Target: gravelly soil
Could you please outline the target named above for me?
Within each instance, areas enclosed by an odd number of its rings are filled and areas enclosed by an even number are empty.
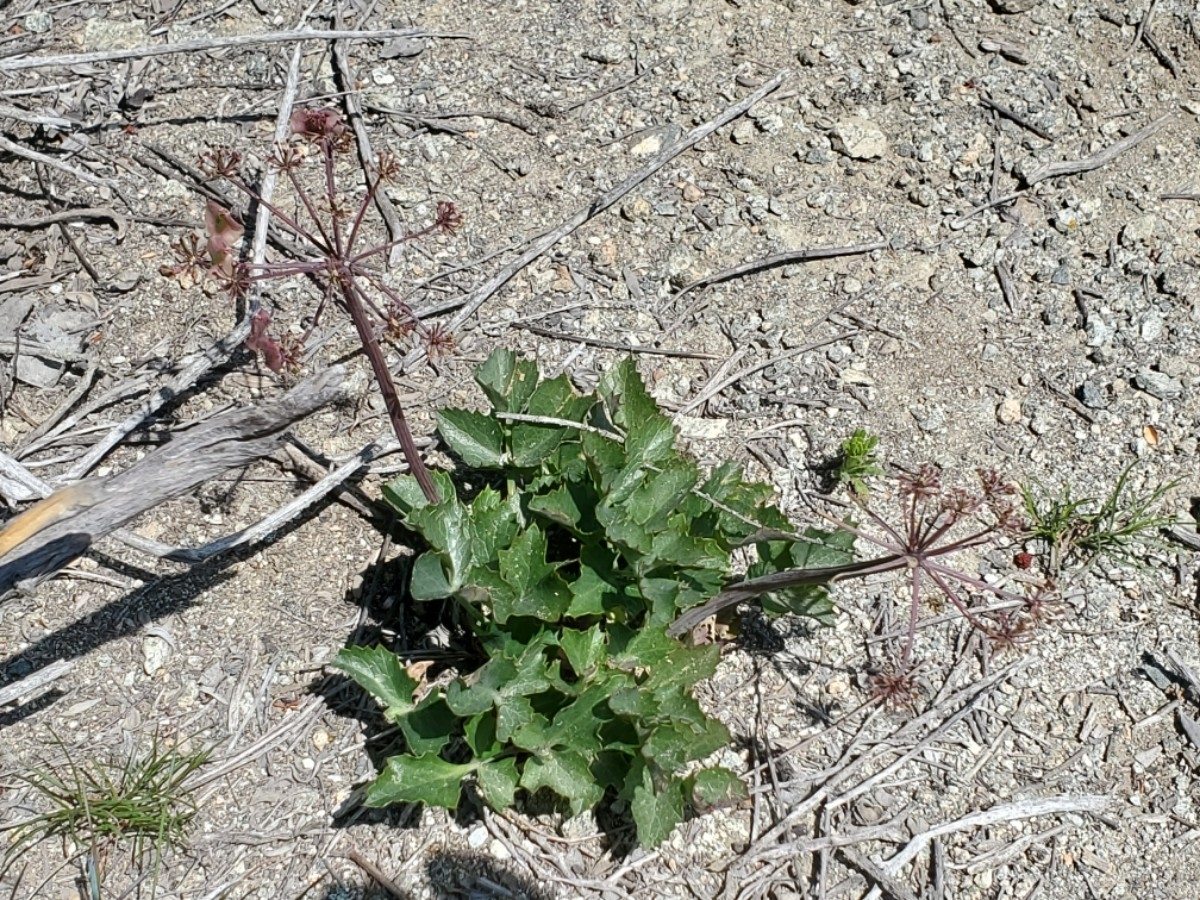
[[[1131,462],[1136,491],[1175,480],[1165,510],[1186,517],[1197,478],[1200,189],[1200,33],[1187,3],[949,2],[521,2],[504,4],[408,3],[346,4],[347,27],[415,26],[451,37],[349,46],[374,146],[398,153],[408,178],[390,197],[406,224],[423,225],[438,200],[453,199],[467,219],[459,235],[413,244],[395,273],[406,286],[480,259],[411,293],[418,310],[459,298],[522,248],[784,68],[783,88],[658,172],[518,274],[464,325],[455,355],[397,373],[418,433],[430,434],[436,405],[476,402],[470,368],[503,343],[589,385],[618,355],[579,338],[713,354],[715,361],[639,354],[640,367],[665,407],[684,409],[734,353],[734,369],[774,360],[677,419],[683,440],[706,465],[732,456],[778,488],[783,507],[803,521],[839,443],[858,426],[879,435],[884,459],[905,467],[929,460],[966,478],[979,465],[1083,497],[1104,495]],[[865,782],[920,740],[913,713],[861,712],[865,668],[887,657],[874,635],[902,627],[903,585],[889,580],[838,588],[840,623],[830,631],[749,628],[703,696],[742,740],[726,759],[760,787],[753,804],[691,820],[654,854],[613,847],[591,820],[568,822],[533,808],[507,821],[470,812],[352,810],[353,789],[374,775],[387,740],[369,707],[324,680],[320,666],[353,635],[395,635],[397,549],[347,507],[331,503],[265,545],[192,571],[149,560],[109,541],[57,581],[0,605],[0,684],[66,657],[78,664],[50,696],[0,714],[0,820],[17,821],[37,805],[13,774],[54,752],[52,731],[81,757],[127,752],[153,735],[217,743],[217,762],[263,742],[266,749],[200,789],[203,805],[187,849],[166,854],[157,897],[382,896],[349,853],[371,859],[410,897],[879,896],[877,865],[921,833],[984,811],[1098,795],[1105,811],[972,820],[943,834],[888,882],[893,895],[966,898],[1195,897],[1198,748],[1179,724],[1198,700],[1139,668],[1170,650],[1200,670],[1195,560],[1177,544],[1145,551],[1143,568],[1104,563],[1070,583],[1070,615],[1020,658],[983,662],[950,616],[921,631],[925,709],[954,713],[951,691],[991,685],[969,710],[878,781]],[[110,207],[129,220],[123,233],[99,219],[68,226],[101,281],[80,270],[58,230],[13,228],[0,235],[8,279],[54,273],[52,280],[0,294],[0,324],[22,321],[27,339],[72,339],[99,369],[97,392],[147,371],[156,379],[230,330],[235,312],[221,295],[161,278],[171,243],[202,217],[202,202],[152,148],[190,164],[205,146],[225,142],[254,159],[267,153],[292,44],[251,46],[4,73],[7,103],[83,123],[64,132],[6,119],[6,135],[117,182],[102,189],[49,169],[42,187],[29,160],[5,159],[0,216],[24,220],[60,206]],[[47,54],[280,30],[300,21],[300,6],[181,4],[44,5],[32,0],[2,10],[12,46]],[[293,477],[265,464],[166,505],[135,525],[140,534],[191,547],[246,526],[300,490]],[[27,361],[0,421],[0,449],[13,449],[69,394],[86,362],[63,376]],[[331,458],[358,449],[387,427],[358,358],[359,398],[310,418],[300,436]],[[281,390],[277,380],[243,354],[166,411],[171,424]],[[18,897],[76,897],[77,866],[53,840],[24,854]],[[882,241],[886,250],[768,269],[681,294],[695,280],[775,253]],[[299,100],[338,97],[326,43],[305,43]],[[1041,165],[1093,157],[1169,114],[1154,133],[1085,172],[1039,179]],[[876,754],[821,804],[777,827],[828,775],[871,747]],[[106,855],[103,896],[120,896],[138,877],[125,853]],[[278,322],[300,322],[312,302],[300,287],[270,294]],[[353,333],[335,319],[314,367],[352,354]],[[875,826],[878,838],[841,850],[805,842]],[[35,455],[42,478],[65,470],[70,443]],[[130,445],[106,458],[99,473],[126,465],[145,449]],[[99,411],[87,424],[117,422],[136,398]]]

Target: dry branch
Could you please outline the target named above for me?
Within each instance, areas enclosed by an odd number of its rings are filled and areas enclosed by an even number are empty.
[[[1174,118],[1175,113],[1171,112],[1155,120],[1139,131],[1114,143],[1109,147],[1095,154],[1078,160],[1049,163],[1034,170],[1024,177],[1025,184],[1030,187],[1050,178],[1086,173],[1102,167],[1153,135]]]
[[[83,207],[63,209],[44,216],[26,219],[0,219],[0,227],[23,230],[39,229],[56,224],[84,220],[109,220],[117,230],[117,241],[123,241],[128,228],[128,220],[111,207]]]
[[[23,698],[31,699],[36,695],[40,695],[46,687],[73,670],[75,663],[67,660],[59,660],[24,678],[0,688],[0,709]]]
[[[193,360],[167,384],[156,390],[140,409],[115,426],[86,454],[72,466],[61,481],[70,482],[83,478],[114,447],[133,431],[149,420],[161,407],[192,387],[196,381],[218,363],[225,360],[244,342],[250,331],[250,320],[248,315],[223,338]]]
[[[192,53],[237,46],[250,46],[275,43],[287,43],[310,40],[379,40],[405,37],[410,38],[471,39],[470,35],[454,33],[434,33],[411,29],[386,29],[371,31],[347,30],[317,30],[301,29],[290,31],[196,39],[177,43],[142,46],[128,49],[0,60],[0,73],[40,68],[67,67],[104,62],[146,58],[181,53]]]
[[[224,413],[180,434],[162,448],[115,476],[80,483],[63,492],[74,501],[48,507],[35,507],[24,515],[51,514],[52,518],[44,525],[35,517],[34,531],[0,561],[0,591],[7,591],[19,583],[35,585],[88,549],[93,542],[143,513],[229,469],[240,467],[271,453],[282,443],[288,427],[334,399],[341,389],[345,369],[335,367],[303,381],[282,398],[258,406]],[[8,527],[21,529],[21,516]],[[54,494],[46,503],[57,504]],[[1,543],[8,529],[0,533]]]
[[[0,135],[0,148],[16,156],[57,169],[85,182],[98,186],[114,187],[117,183],[115,179],[104,178],[65,163],[54,157],[27,148]]]
[[[1110,804],[1111,798],[1104,795],[1067,796],[1032,798],[996,806],[932,828],[917,835],[900,851],[881,865],[882,872],[892,876],[897,875],[902,867],[913,860],[930,841],[941,836],[968,829],[993,826],[1001,823],[1040,816],[1081,812],[1100,814]],[[881,893],[877,887],[867,894],[868,900],[875,900]]]

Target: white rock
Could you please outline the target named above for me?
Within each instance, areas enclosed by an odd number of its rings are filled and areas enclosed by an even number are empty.
[[[1020,402],[1017,398],[1011,397],[1006,397],[999,405],[997,409],[997,418],[1002,424],[1009,425],[1015,424],[1020,421],[1022,414],[1022,407]]]
[[[675,417],[674,421],[679,430],[680,437],[690,440],[713,440],[723,437],[728,431],[728,421],[724,419],[714,419],[680,415]]]
[[[163,667],[171,655],[171,649],[169,644],[164,638],[154,635],[149,635],[143,641],[143,670],[148,676],[152,676]]]
[[[880,158],[887,150],[887,139],[879,127],[869,120],[858,117],[850,117],[837,121],[832,130],[831,137],[833,148],[851,158],[863,160]]]

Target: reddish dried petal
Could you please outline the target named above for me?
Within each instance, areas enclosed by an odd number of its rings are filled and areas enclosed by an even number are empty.
[[[246,348],[261,355],[264,362],[271,371],[277,374],[281,372],[285,362],[283,353],[277,341],[266,333],[271,321],[271,316],[266,310],[260,309],[251,317],[251,331],[245,342]]]
[[[291,130],[297,135],[312,140],[327,138],[334,140],[341,138],[346,132],[346,125],[336,111],[326,108],[315,109],[311,108],[304,108],[294,111],[290,119]]]

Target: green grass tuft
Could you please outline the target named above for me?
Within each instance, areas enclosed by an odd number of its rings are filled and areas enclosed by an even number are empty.
[[[52,738],[64,756],[64,762],[33,767],[18,776],[48,803],[51,809],[7,828],[12,831],[0,870],[1,877],[32,843],[59,836],[81,847],[90,847],[94,856],[98,846],[132,839],[134,859],[140,866],[148,851],[152,851],[156,873],[163,848],[184,846],[187,827],[198,809],[185,782],[209,759],[209,747],[184,754],[162,745],[156,733],[148,751],[141,753],[135,750],[124,760],[77,762],[64,742],[56,735]]]
[[[1022,484],[1022,490],[1030,537],[1043,543],[1047,554],[1047,573],[1057,576],[1069,565],[1089,566],[1101,558],[1137,566],[1141,564],[1139,548],[1161,544],[1159,532],[1175,523],[1176,518],[1156,512],[1166,494],[1177,485],[1177,480],[1161,485],[1145,493],[1138,493],[1128,483],[1135,463],[1123,470],[1112,489],[1102,501],[1091,498],[1075,499],[1066,484],[1056,496]]]

